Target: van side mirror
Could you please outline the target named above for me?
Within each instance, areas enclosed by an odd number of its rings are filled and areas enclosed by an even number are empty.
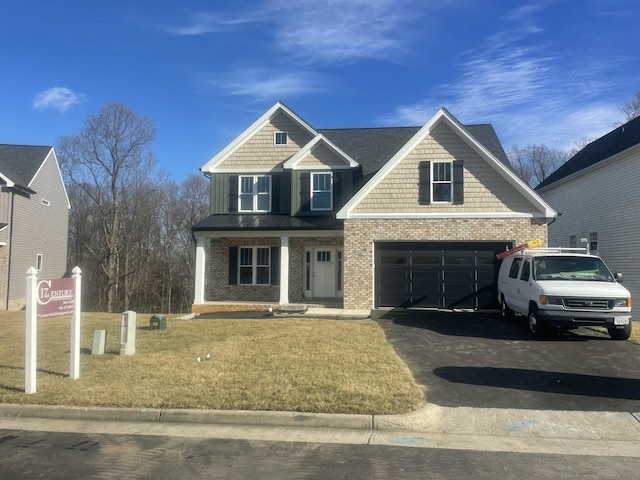
[[[614,276],[615,280],[620,283],[622,283],[623,282],[623,278],[622,273],[615,273]]]

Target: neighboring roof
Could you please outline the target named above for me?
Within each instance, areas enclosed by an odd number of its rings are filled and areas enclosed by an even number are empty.
[[[536,191],[547,187],[556,182],[607,159],[636,145],[640,144],[640,117],[637,117],[587,145],[550,175],[536,187]]]
[[[0,144],[0,178],[10,186],[17,186],[21,188],[29,190],[31,182],[53,147],[49,146],[36,146],[16,145]]]
[[[211,215],[192,227],[192,231],[205,231],[266,230],[343,230],[343,222],[334,218],[333,216],[320,216],[296,217],[288,215],[241,214],[239,215]]]
[[[388,161],[384,165],[362,189],[355,194],[337,214],[337,218],[351,218],[353,209],[425,138],[439,123],[444,123],[466,143],[513,186],[517,190],[543,215],[547,218],[555,217],[556,213],[549,205],[516,175],[506,159],[506,154],[502,160],[486,145],[480,142],[476,135],[485,135],[488,140],[491,135],[495,136],[493,129],[489,130],[484,126],[475,126],[475,135],[444,108],[442,108]],[[504,155],[504,150],[500,149]]]

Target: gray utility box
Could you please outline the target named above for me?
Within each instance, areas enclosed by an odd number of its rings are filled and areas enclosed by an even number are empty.
[[[157,314],[155,314],[151,316],[150,323],[150,329],[153,330],[157,329],[158,330],[166,330],[167,327],[166,322],[166,317],[163,315]]]

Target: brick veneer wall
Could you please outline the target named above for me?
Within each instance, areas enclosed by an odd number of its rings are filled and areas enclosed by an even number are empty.
[[[533,239],[541,239],[545,245],[547,238],[547,219],[518,218],[520,219],[355,219],[345,220],[344,229],[344,308],[359,309],[373,309],[373,241],[411,241],[415,240],[434,241],[461,240],[495,241],[506,240],[513,241],[517,244]]]

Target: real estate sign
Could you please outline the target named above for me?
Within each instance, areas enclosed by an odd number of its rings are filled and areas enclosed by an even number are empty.
[[[37,289],[37,318],[40,319],[73,314],[74,310],[75,282],[73,278],[60,278],[62,279],[44,280],[38,282]]]

